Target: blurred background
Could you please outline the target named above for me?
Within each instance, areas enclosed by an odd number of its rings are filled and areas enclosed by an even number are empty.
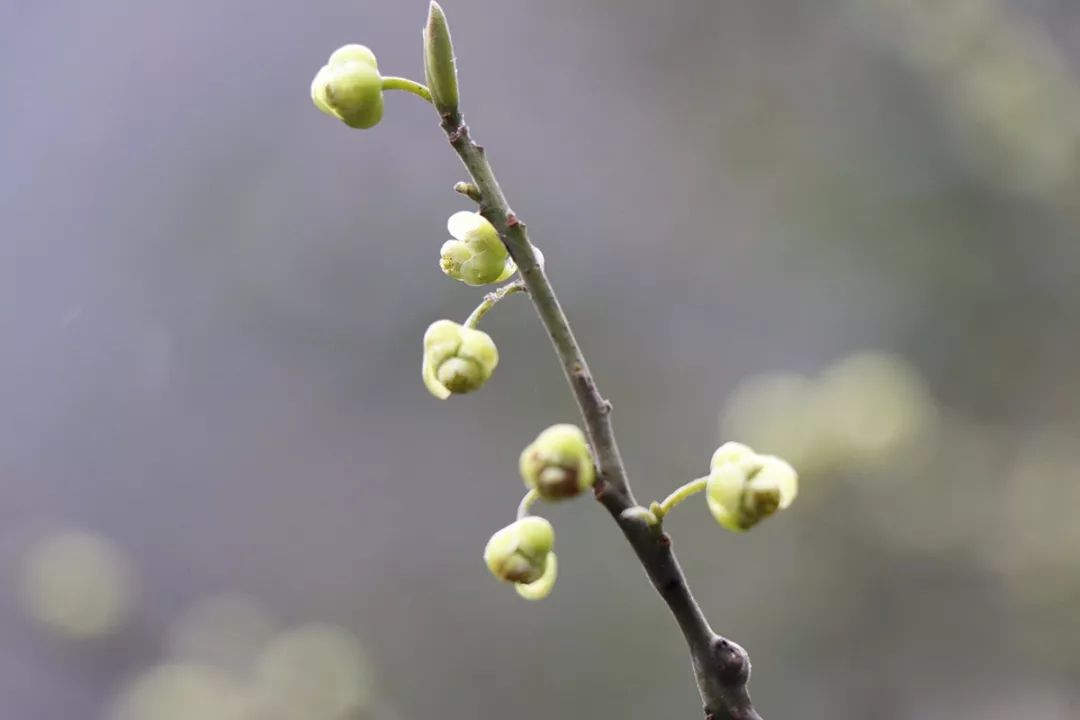
[[[503,360],[483,392],[437,403],[419,382],[420,335],[435,318],[464,319],[482,294],[443,277],[436,265],[448,215],[469,205],[450,188],[464,174],[426,105],[395,92],[377,129],[354,132],[313,109],[308,83],[333,49],[349,41],[371,45],[384,73],[421,78],[422,0],[108,2],[0,1],[0,584],[0,717],[42,720],[409,720],[423,718],[700,717],[683,641],[622,538],[593,501],[544,508],[557,528],[561,576],[551,599],[529,604],[490,577],[480,557],[489,534],[511,521],[522,490],[516,456],[543,426],[577,417],[544,334],[524,298],[511,298],[485,319]],[[720,530],[701,502],[689,502],[667,521],[691,584],[715,627],[751,650],[754,699],[765,718],[990,719],[1076,720],[1080,711],[1080,7],[1074,0],[670,0],[550,0],[544,3],[447,0],[468,120],[537,244],[607,396],[639,500],[655,499],[705,470],[712,450],[729,438],[787,457],[802,471],[802,496],[789,510],[742,537]]]

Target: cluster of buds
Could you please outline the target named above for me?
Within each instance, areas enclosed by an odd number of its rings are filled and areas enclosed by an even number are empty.
[[[484,560],[491,573],[502,582],[513,583],[520,596],[534,600],[546,597],[553,589],[557,573],[553,528],[547,520],[527,513],[534,500],[555,502],[579,496],[594,485],[597,472],[585,434],[575,425],[561,424],[547,428],[520,453],[519,470],[528,491],[519,509],[518,520],[492,535],[484,550]],[[381,76],[373,51],[362,45],[348,44],[335,51],[311,83],[311,99],[319,110],[353,128],[368,129],[379,123],[383,115],[383,93],[392,89],[409,91],[433,104],[445,124],[459,121],[457,71],[448,27],[442,10],[434,1],[423,33],[426,86],[404,78]],[[713,454],[710,475],[683,486],[662,503],[630,509],[655,527],[669,510],[691,494],[704,490],[711,513],[722,526],[735,531],[747,530],[792,502],[797,492],[797,475],[790,465],[776,457],[761,455],[738,443],[726,443]],[[503,297],[525,288],[523,279],[492,292],[463,325],[444,318],[431,324],[423,336],[422,380],[427,389],[438,399],[476,391],[491,377],[500,359],[493,339],[475,327],[485,312]],[[518,269],[496,227],[478,212],[460,211],[450,217],[446,226],[452,238],[441,246],[439,267],[446,276],[474,287],[507,281]],[[478,186],[460,182],[456,190],[479,203],[484,195]],[[543,255],[532,247],[536,262],[543,268]]]
[[[529,491],[519,514],[524,514],[533,499],[557,501],[577,496],[593,485],[595,474],[593,459],[582,431],[574,425],[560,424],[548,428],[523,450],[520,460],[521,475]],[[489,541],[483,555],[492,574],[501,581],[514,583],[518,594],[527,599],[538,600],[548,596],[553,589],[557,573],[557,560],[553,552],[554,532],[548,520],[535,516],[522,516],[514,523],[495,533]]]
[[[311,99],[319,110],[353,128],[368,129],[378,124],[384,115],[384,91],[393,89],[408,91],[432,103],[442,118],[453,117],[458,111],[457,69],[447,21],[441,8],[433,1],[423,35],[426,86],[407,79],[381,76],[374,52],[362,44],[347,44],[334,51],[316,74],[311,84]],[[490,336],[472,327],[464,327],[446,319],[432,323],[424,337],[422,373],[424,384],[439,399],[476,390],[489,379],[498,361],[497,350]],[[477,212],[461,211],[450,216],[447,225],[452,239],[445,242],[440,251],[439,266],[446,275],[471,286],[487,285],[508,280],[518,270],[495,227]]]
[[[556,501],[576,496],[593,485],[595,474],[592,457],[581,430],[573,425],[560,424],[548,428],[522,452],[520,466],[522,477],[529,490],[516,522],[497,532],[488,542],[484,555],[488,568],[498,580],[514,583],[518,594],[529,600],[540,600],[552,592],[557,573],[557,560],[553,552],[554,532],[549,522],[541,517],[524,515],[533,499]]]

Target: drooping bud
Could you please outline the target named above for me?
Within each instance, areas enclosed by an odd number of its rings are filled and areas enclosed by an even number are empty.
[[[525,448],[520,456],[519,467],[526,486],[537,491],[541,498],[551,501],[574,497],[593,485],[595,478],[594,464],[584,434],[578,427],[568,424],[560,424],[551,427],[542,432],[535,441]]]
[[[349,44],[338,49],[330,57],[327,64],[320,69],[313,80],[311,87],[312,100],[318,109],[354,128],[365,129],[372,127],[381,120],[383,112],[383,87],[375,56],[368,47],[357,44]]]
[[[491,337],[482,331],[465,327],[450,320],[440,320],[431,324],[425,333],[423,343],[422,378],[427,389],[437,398],[446,399],[452,394],[464,394],[480,388],[491,376],[498,362],[498,351]]]
[[[501,282],[510,277],[517,269],[493,225],[477,212],[459,211],[450,217],[447,224],[448,230],[454,239],[448,241],[442,246],[440,254],[440,267],[446,275],[472,286]]]
[[[484,560],[492,574],[501,581],[528,585],[542,580],[547,572],[549,561],[553,556],[554,530],[546,519],[536,516],[527,516],[496,532],[489,540],[484,551]]]
[[[745,531],[776,512],[789,506],[797,495],[798,481],[796,472],[788,463],[777,457],[757,454],[747,446],[736,443],[726,443],[715,452],[711,464],[711,472],[706,484],[706,499],[711,513],[721,526],[734,531]]]
[[[437,2],[431,1],[428,18],[423,31],[424,58],[426,81],[432,97],[432,102],[440,115],[456,115],[458,111],[458,93],[457,72],[452,43],[447,21],[442,9]]]

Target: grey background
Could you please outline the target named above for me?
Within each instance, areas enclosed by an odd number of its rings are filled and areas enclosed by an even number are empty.
[[[0,2],[0,549],[0,717],[40,720],[99,717],[125,678],[161,660],[169,624],[201,596],[246,592],[288,622],[317,618],[352,629],[373,657],[380,701],[398,717],[697,717],[700,711],[680,636],[619,534],[592,501],[552,508],[562,572],[553,597],[530,605],[490,578],[479,556],[489,534],[511,520],[521,492],[516,454],[545,425],[576,417],[546,340],[525,300],[514,297],[484,320],[502,352],[501,366],[482,393],[437,403],[419,383],[420,337],[431,320],[467,316],[480,294],[439,274],[435,259],[450,213],[469,206],[449,189],[463,174],[427,106],[402,93],[389,94],[381,126],[355,132],[313,110],[307,85],[330,51],[349,41],[370,45],[384,73],[420,77],[422,1],[37,2]],[[804,473],[800,501],[745,537],[726,534],[693,502],[668,521],[690,582],[715,625],[751,650],[754,697],[765,718],[1080,718],[1080,541],[1075,520],[1080,402],[1080,194],[1080,8],[1070,0],[758,2],[573,0],[525,3],[447,0],[468,120],[539,247],[604,392],[614,401],[616,425],[638,496],[652,499],[705,470],[729,397],[748,378],[768,370],[816,374],[855,351],[888,351],[919,369],[943,419],[931,457],[914,472],[904,458],[884,470]],[[69,526],[107,537],[131,559],[139,602],[119,633],[88,643],[54,637],[29,621],[16,596],[20,557],[41,535]],[[1029,448],[1038,448],[1049,472],[1016,473]]]

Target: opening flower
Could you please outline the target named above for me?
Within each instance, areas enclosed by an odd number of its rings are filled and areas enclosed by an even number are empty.
[[[477,212],[459,211],[450,217],[447,224],[448,230],[453,238],[444,243],[440,252],[440,268],[448,276],[473,286],[495,283],[508,279],[517,269],[492,224]]]
[[[747,446],[737,443],[726,443],[715,452],[711,462],[711,471],[706,484],[706,497],[709,509],[719,524],[732,531],[746,531],[764,519],[789,506],[798,494],[798,474],[786,461],[773,456],[757,454]]]

